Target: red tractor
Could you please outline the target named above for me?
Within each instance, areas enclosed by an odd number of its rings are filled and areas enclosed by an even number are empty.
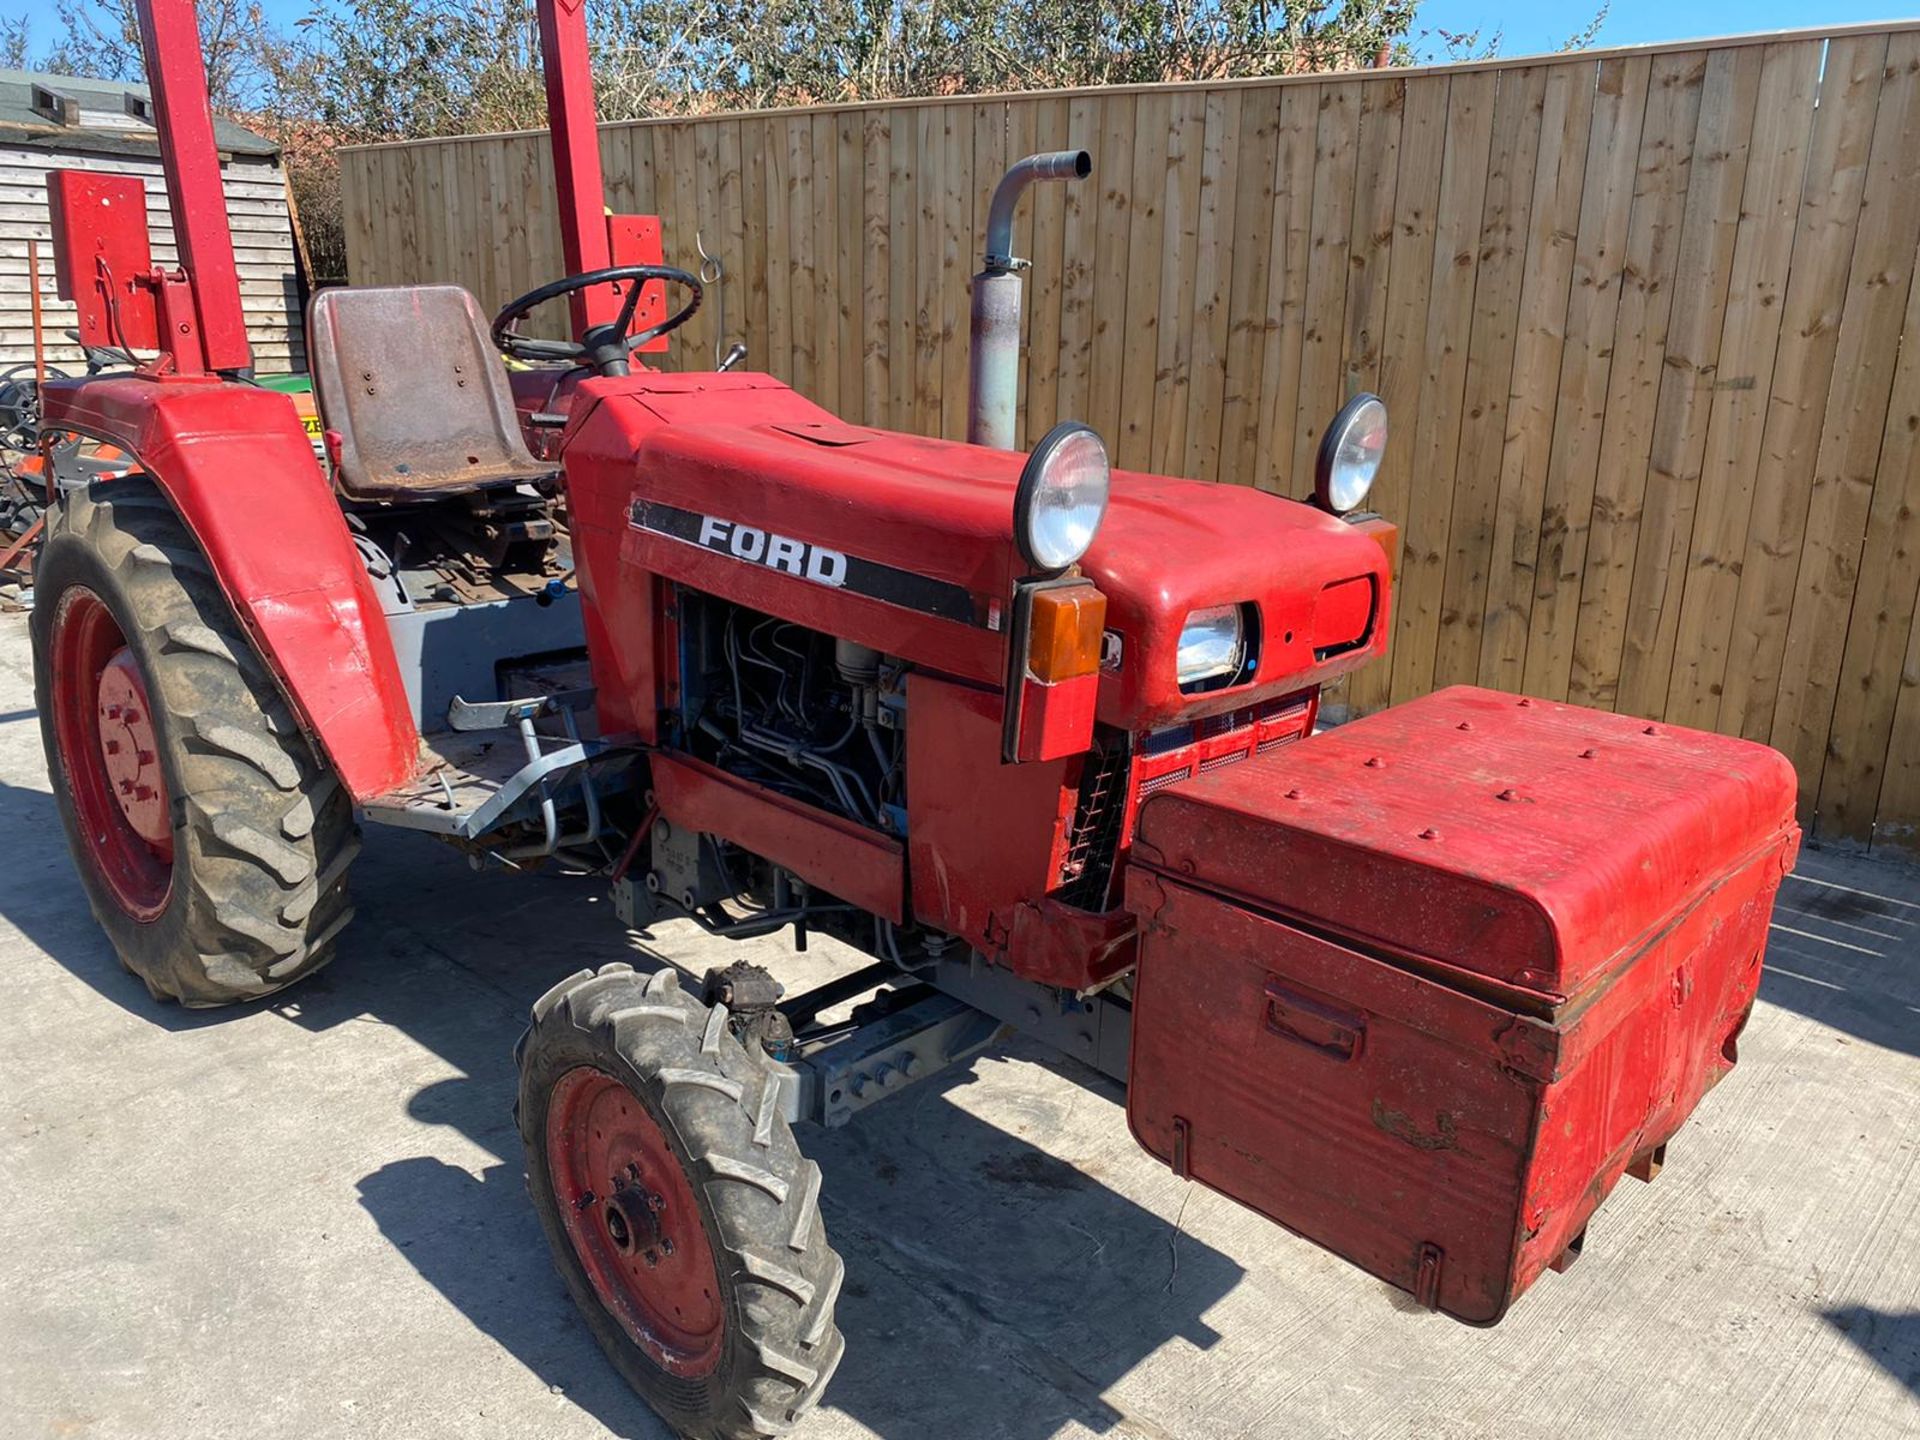
[[[317,457],[288,398],[253,386],[190,0],[142,0],[142,27],[182,263],[152,264],[140,206],[119,204],[112,179],[52,176],[60,276],[90,342],[141,352],[139,371],[48,385],[42,424],[62,492],[41,557],[33,635],[46,747],[77,868],[122,962],[158,996],[201,1007],[265,997],[318,968],[350,936],[347,879],[362,823],[418,829],[507,874],[543,864],[603,875],[628,926],[679,916],[720,937],[829,934],[872,957],[845,982],[793,998],[763,969],[578,972],[537,999],[517,1057],[528,1184],[559,1269],[600,1344],[644,1398],[690,1436],[774,1436],[818,1401],[843,1351],[833,1317],[842,1277],[794,1124],[833,1125],[1016,1028],[1125,1083],[1131,1128],[1150,1153],[1464,1322],[1490,1324],[1543,1272],[1577,1256],[1593,1212],[1624,1173],[1650,1179],[1700,1096],[1729,1069],[1756,991],[1772,899],[1798,845],[1791,769],[1770,749],[1615,715],[1462,687],[1316,734],[1321,687],[1382,654],[1389,634],[1389,556],[1363,503],[1386,436],[1381,402],[1360,395],[1337,415],[1300,497],[1111,470],[1098,435],[1064,423],[1024,454],[1012,450],[1021,279],[1009,222],[1025,185],[1086,175],[1081,152],[1023,160],[994,193],[976,288],[970,444],[847,425],[764,373],[659,373],[634,365],[701,303],[695,277],[659,264],[657,223],[605,215],[579,5],[539,0],[569,275],[510,304],[491,322],[454,286],[326,291],[313,303],[308,334],[326,453]],[[521,317],[567,296],[573,340],[523,337]],[[822,1010],[865,994],[852,1023],[822,1025]],[[102,478],[91,445],[133,456]]]

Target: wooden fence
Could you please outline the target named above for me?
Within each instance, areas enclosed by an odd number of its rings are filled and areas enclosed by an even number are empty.
[[[1912,842],[1920,815],[1920,362],[1920,306],[1920,23],[1407,71],[856,106],[605,126],[601,140],[613,209],[663,214],[670,260],[693,268],[697,237],[726,273],[669,363],[701,369],[727,340],[846,419],[960,437],[964,424],[969,275],[978,268],[986,195],[1009,159],[1039,148],[1087,147],[1095,158],[1090,182],[1037,187],[1021,211],[1018,252],[1030,257],[1024,431],[1070,416],[1094,423],[1124,465],[1303,492],[1321,429],[1345,396],[1369,388],[1386,396],[1394,431],[1377,505],[1402,525],[1393,653],[1349,686],[1361,710],[1471,680],[1769,740],[1791,756],[1823,835]],[[457,280],[492,307],[561,273],[550,159],[540,133],[351,149],[342,153],[353,281]]]

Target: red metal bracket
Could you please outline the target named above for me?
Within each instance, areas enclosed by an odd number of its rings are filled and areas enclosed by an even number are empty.
[[[208,358],[197,319],[191,282],[185,272],[157,267],[140,278],[140,283],[152,293],[160,339],[159,354],[154,361],[140,367],[142,372],[157,376],[167,374],[191,378],[206,378],[209,372]]]

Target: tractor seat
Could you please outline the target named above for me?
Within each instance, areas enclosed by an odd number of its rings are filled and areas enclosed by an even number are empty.
[[[556,468],[535,459],[524,444],[508,380],[478,304],[468,291],[453,284],[329,289],[319,293],[311,303],[308,328],[311,371],[318,410],[325,428],[339,435],[335,481],[339,493],[348,500],[386,502],[428,499],[546,479]]]

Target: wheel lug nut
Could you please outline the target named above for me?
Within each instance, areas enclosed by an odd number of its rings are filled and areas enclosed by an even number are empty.
[[[106,754],[110,756],[119,754],[121,747],[119,741],[110,739],[105,741],[104,748]]]
[[[663,1237],[660,1244],[660,1252],[662,1256],[671,1256],[674,1252],[674,1246],[670,1237]]]
[[[146,750],[140,750],[136,752],[136,758],[138,763],[143,766],[150,764],[154,761],[155,757],[153,752]]]

